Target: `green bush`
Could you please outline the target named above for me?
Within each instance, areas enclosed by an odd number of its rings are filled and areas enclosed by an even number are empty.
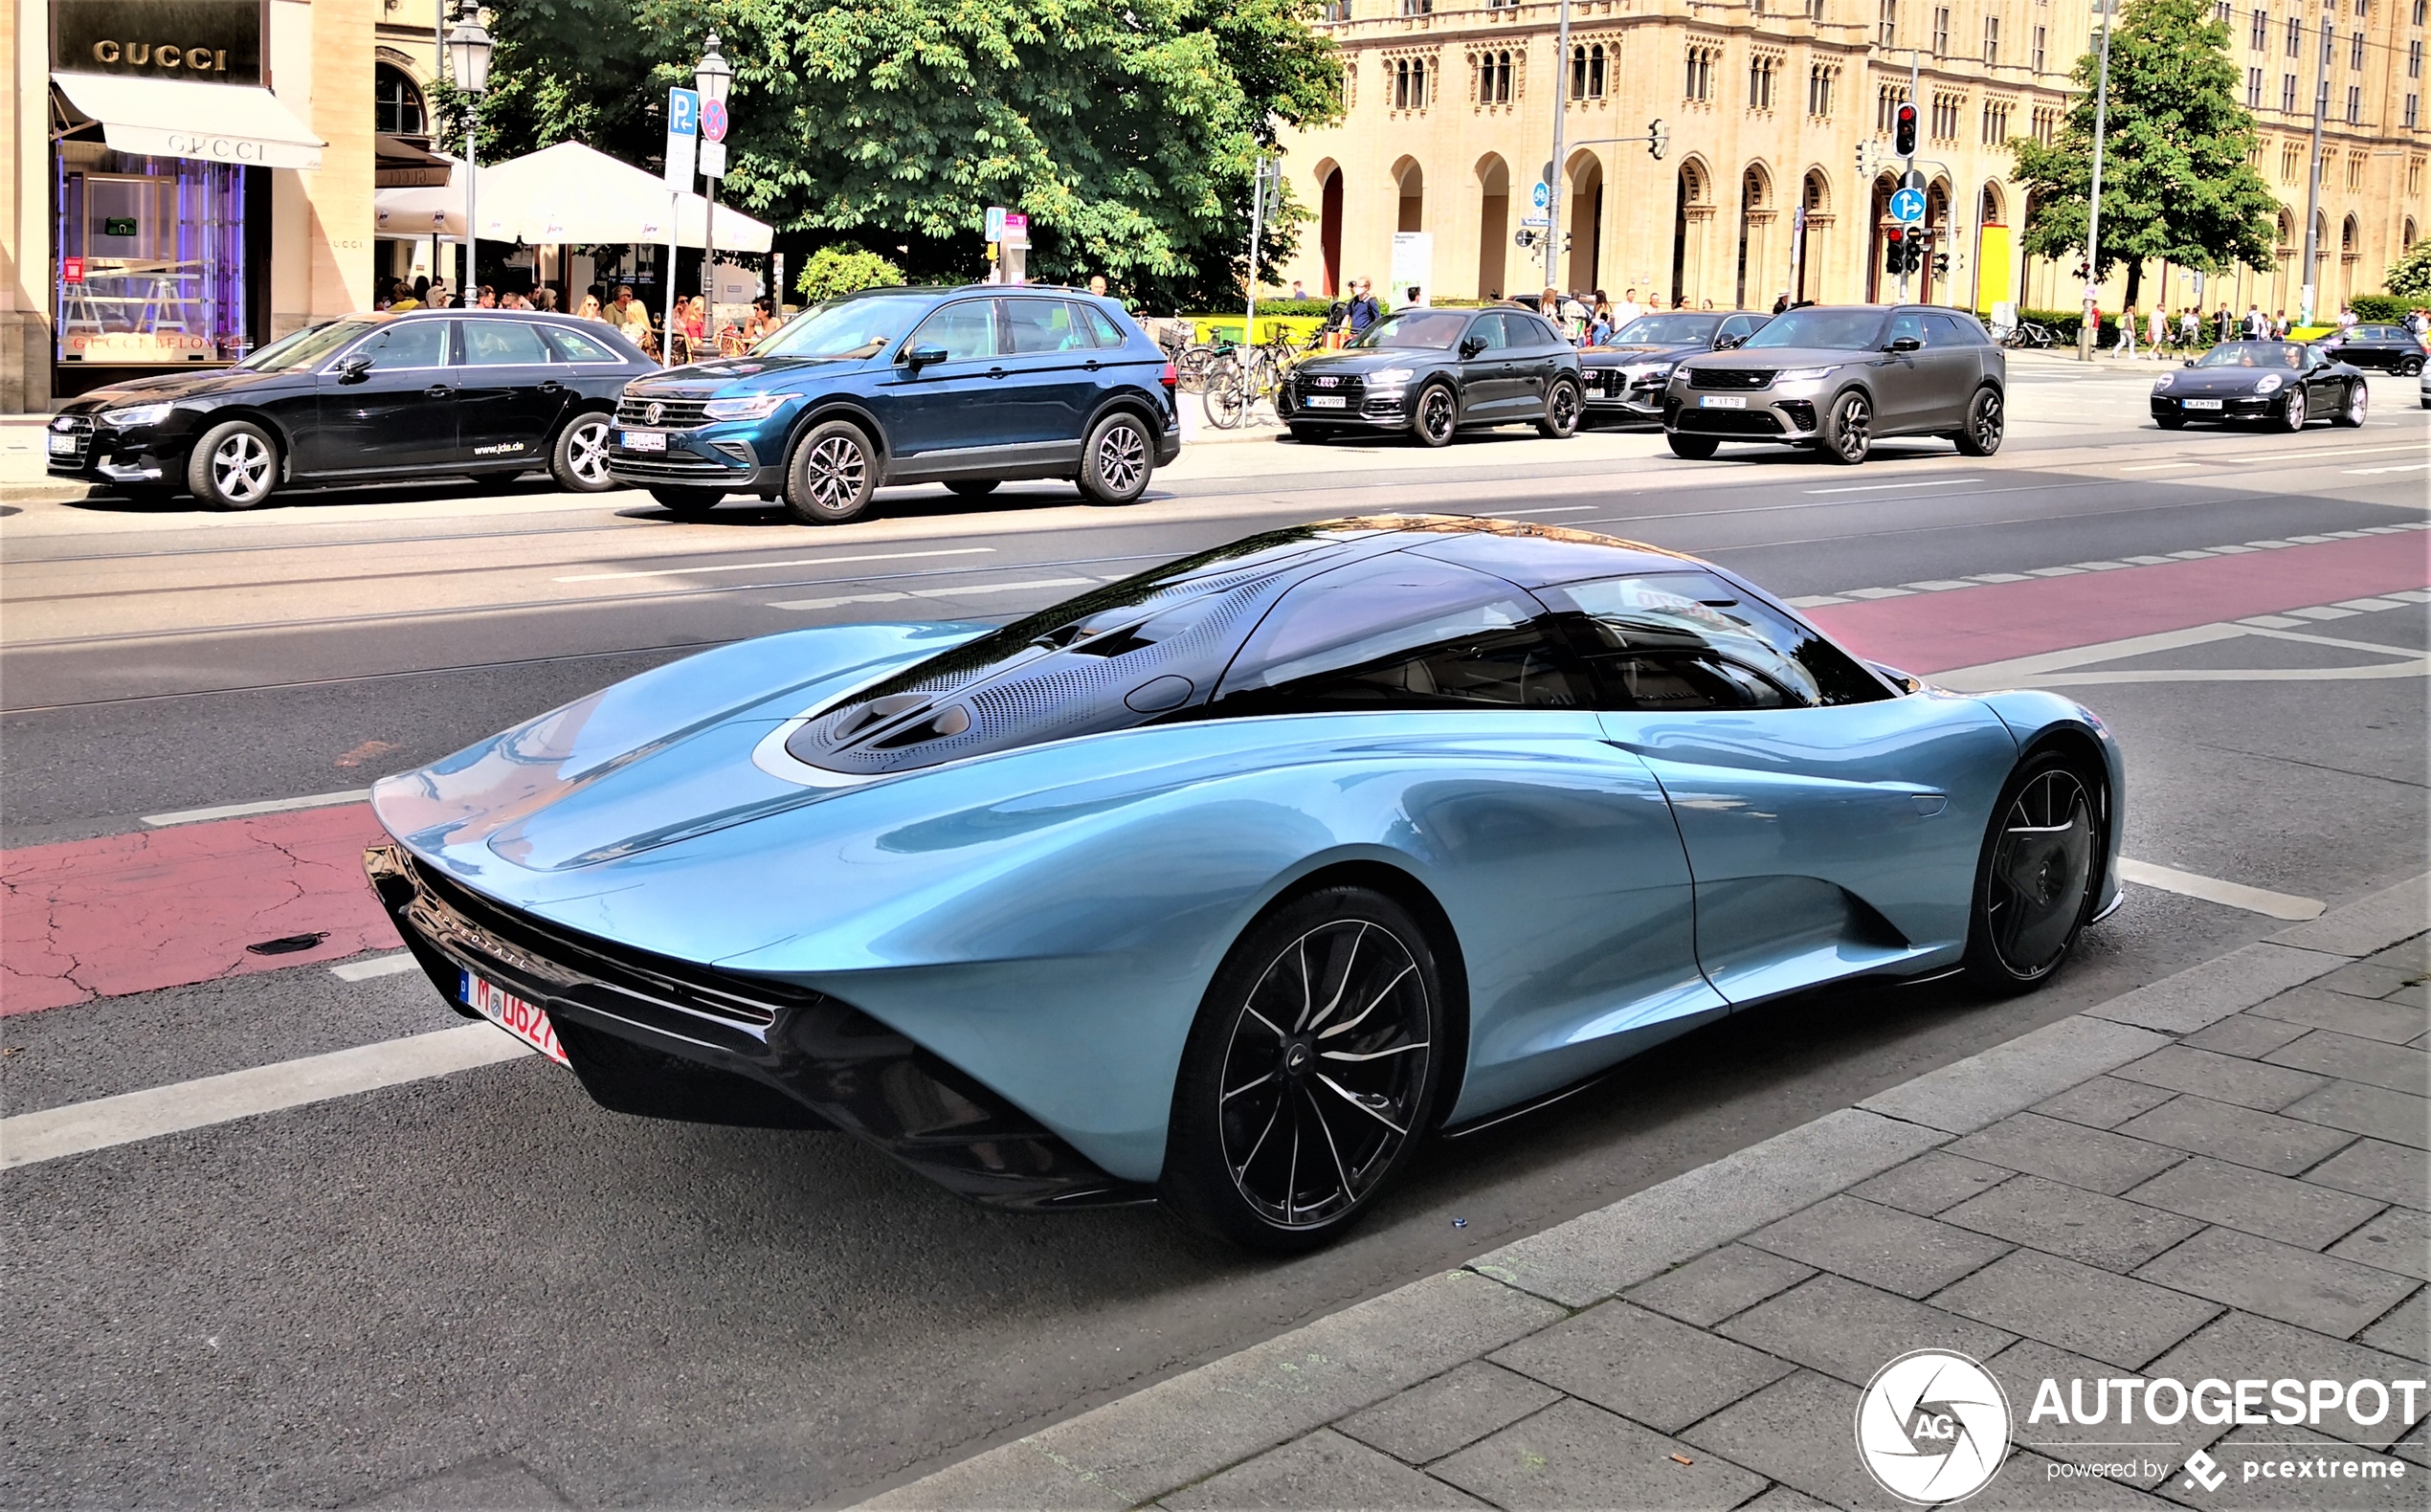
[[[2353,297],[2350,301],[2350,306],[2361,321],[2369,322],[2394,322],[2401,320],[2413,308],[2423,301],[2420,300],[2413,300],[2387,294],[2367,294]]]
[[[820,249],[806,260],[795,278],[794,289],[808,302],[816,302],[869,288],[902,286],[907,281],[900,267],[881,256],[847,242]]]
[[[2386,291],[2391,295],[2406,300],[2420,300],[2431,298],[2431,236],[2418,241],[2388,268],[2383,280]]]
[[[1269,315],[1284,317],[1324,317],[1335,301],[1325,298],[1314,298],[1295,300],[1280,296],[1269,297],[1261,294],[1257,302],[1258,313],[1262,317]]]

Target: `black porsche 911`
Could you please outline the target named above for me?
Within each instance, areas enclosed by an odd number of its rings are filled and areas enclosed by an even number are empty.
[[[2318,418],[2341,427],[2360,427],[2365,421],[2370,397],[2364,373],[2317,345],[2279,341],[2243,341],[2223,343],[2156,381],[2151,396],[2152,416],[2163,430],[2178,430],[2192,421],[2256,421],[2292,432]]]
[[[1573,434],[1582,415],[1579,353],[1551,324],[1533,312],[1510,306],[1477,310],[1410,306],[1376,321],[1340,351],[1308,358],[1295,367],[1277,393],[1276,406],[1295,440],[1313,441],[1358,432],[1407,432],[1427,447],[1446,445],[1460,430],[1528,422],[1556,439]]]

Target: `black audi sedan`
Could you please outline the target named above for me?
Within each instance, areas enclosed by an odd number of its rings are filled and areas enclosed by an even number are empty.
[[[2424,370],[2426,350],[2423,341],[2400,324],[2389,323],[2357,324],[2341,333],[2325,338],[2316,344],[2352,367],[2382,370],[2404,376],[2416,376]]]
[[[1294,367],[1276,397],[1278,411],[1296,440],[1316,441],[1357,432],[1406,432],[1430,448],[1446,445],[1459,431],[1519,423],[1534,424],[1546,437],[1573,435],[1581,418],[1583,391],[1578,352],[1551,324],[1532,312],[1508,307],[1476,310],[1410,306],[1380,319],[1340,351],[1308,358]]]
[[[513,475],[546,469],[569,491],[598,492],[614,486],[606,467],[611,411],[625,383],[658,367],[631,343],[606,326],[541,311],[430,310],[342,318],[295,331],[224,370],[160,374],[97,389],[69,402],[48,426],[48,471],[52,476],[88,480],[138,500],[166,500],[182,492],[222,511],[256,508],[285,485]]]
[[[1586,347],[1581,354],[1586,422],[1662,422],[1664,393],[1672,371],[1683,359],[1701,353],[1730,349],[1740,345],[1770,322],[1770,315],[1749,312],[1675,311],[1640,316],[1617,332],[1608,344]]]
[[[2156,381],[2151,395],[2151,411],[2159,428],[2176,431],[2192,421],[2252,421],[2293,432],[2314,419],[2328,419],[2335,426],[2360,427],[2368,414],[2369,393],[2365,374],[2316,345],[2279,341],[2224,342]]]

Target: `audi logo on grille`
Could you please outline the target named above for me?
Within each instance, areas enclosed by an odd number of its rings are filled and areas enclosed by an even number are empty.
[[[1340,380],[1333,376],[1318,376],[1313,379],[1315,386],[1322,388],[1333,388],[1338,386]]]
[[[655,426],[659,423],[665,411],[664,404],[653,400],[645,406],[643,412],[645,423]]]

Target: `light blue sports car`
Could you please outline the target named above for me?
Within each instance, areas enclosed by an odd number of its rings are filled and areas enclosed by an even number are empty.
[[[1158,1198],[1198,1228],[1269,1250],[1317,1245],[1351,1222],[1430,1131],[1472,1126],[1565,1092],[1633,1054],[1748,1005],[1853,976],[1910,979],[1965,968],[1997,990],[2031,987],[2058,969],[2082,928],[2115,905],[2123,770],[2114,741],[2091,713],[2048,693],[1954,696],[1858,659],[1751,585],[1699,560],[1581,532],[1465,518],[1379,517],[1273,530],[1103,587],[1005,627],[886,624],[814,629],[734,644],[632,678],[375,789],[376,812],[395,841],[367,857],[375,887],[440,990],[556,1056],[609,1108],[682,1120],[844,1129],[976,1201],[1038,1209]]]

